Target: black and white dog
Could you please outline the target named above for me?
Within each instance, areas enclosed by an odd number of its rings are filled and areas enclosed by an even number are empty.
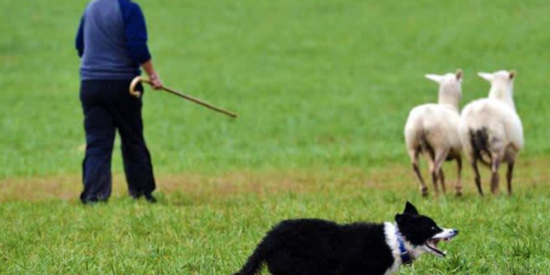
[[[361,275],[392,274],[398,271],[400,266],[410,264],[423,253],[429,253],[443,258],[446,254],[438,248],[438,242],[443,241],[448,241],[458,234],[458,230],[440,228],[431,218],[421,215],[411,203],[407,202],[404,212],[395,216],[395,223],[386,222],[382,224],[364,223],[357,223],[342,225],[329,221],[314,219],[285,220],[269,231],[250,257],[240,272],[234,275],[253,275],[259,273],[264,261],[272,275]]]

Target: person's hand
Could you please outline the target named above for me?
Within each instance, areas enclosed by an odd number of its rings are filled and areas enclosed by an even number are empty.
[[[163,88],[163,84],[158,74],[154,73],[149,76],[149,78],[151,82],[153,89],[158,90]]]

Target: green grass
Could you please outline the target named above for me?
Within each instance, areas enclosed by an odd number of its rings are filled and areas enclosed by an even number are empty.
[[[151,206],[131,201],[125,198],[120,155],[117,151],[112,165],[117,176],[115,198],[107,205],[81,207],[76,199],[80,188],[79,176],[84,140],[78,90],[78,60],[73,45],[75,30],[86,1],[60,1],[3,0],[0,4],[0,88],[0,234],[0,274],[229,274],[239,267],[264,232],[277,221],[290,217],[316,217],[348,222],[358,220],[390,220],[408,198],[443,224],[460,228],[463,234],[447,247],[451,256],[442,260],[427,256],[400,274],[546,274],[549,267],[548,220],[550,189],[546,167],[550,160],[550,127],[546,127],[550,114],[546,101],[550,80],[548,68],[550,38],[547,34],[549,1],[394,1],[311,0],[139,1],[145,11],[150,33],[150,48],[165,84],[239,113],[240,117],[234,121],[166,94],[146,93],[144,112],[147,139],[159,179],[161,205]],[[402,129],[409,109],[418,104],[435,101],[437,86],[422,77],[426,73],[444,73],[459,68],[465,71],[463,104],[487,95],[489,85],[475,74],[479,71],[517,69],[515,101],[525,129],[526,147],[519,159],[517,194],[513,197],[477,198],[469,174],[465,179],[466,197],[422,200],[418,197],[404,148]]]
[[[391,221],[395,213],[402,211],[404,200],[412,200],[421,212],[433,216],[440,225],[459,228],[462,232],[455,240],[445,245],[449,257],[442,259],[427,255],[422,257],[410,268],[403,268],[401,274],[548,274],[550,249],[545,236],[550,235],[550,223],[546,215],[550,210],[549,190],[547,186],[537,184],[532,181],[548,181],[548,174],[543,166],[533,165],[534,171],[543,177],[532,177],[526,169],[520,169],[515,196],[479,198],[472,189],[462,198],[458,199],[450,195],[437,200],[421,198],[410,182],[402,181],[411,173],[406,169],[381,169],[366,175],[360,171],[328,172],[276,175],[270,175],[259,184],[253,182],[263,177],[254,174],[234,183],[234,187],[220,179],[187,184],[194,187],[193,191],[172,191],[161,196],[161,203],[153,206],[125,198],[117,198],[108,204],[91,207],[81,206],[76,201],[53,200],[41,200],[33,202],[15,200],[1,204],[2,229],[0,236],[0,274],[231,274],[239,269],[266,231],[281,219],[301,217],[314,217],[346,222],[362,220],[379,221]]]

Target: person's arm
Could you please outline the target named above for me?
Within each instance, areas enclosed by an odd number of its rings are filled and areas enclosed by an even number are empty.
[[[149,77],[149,78],[152,83],[153,88],[158,89],[162,88],[163,86],[163,84],[161,80],[155,70],[153,64],[152,60],[150,59],[151,60],[147,61],[141,65]]]
[[[77,33],[76,37],[75,46],[77,50],[79,57],[82,57],[84,53],[84,36],[83,32],[84,26],[84,16],[82,16]]]
[[[154,68],[151,56],[147,44],[148,35],[144,16],[138,4],[127,1],[119,1],[120,4],[125,26],[126,44],[129,54],[135,64],[140,64],[147,74],[152,82],[153,88],[158,89],[162,88],[163,84]]]

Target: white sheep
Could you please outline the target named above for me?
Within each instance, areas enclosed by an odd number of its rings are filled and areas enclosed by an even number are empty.
[[[418,106],[412,109],[409,115],[404,131],[407,150],[411,160],[413,169],[420,183],[420,189],[423,196],[427,196],[428,191],[419,169],[418,161],[420,153],[425,155],[428,161],[433,184],[437,195],[439,192],[437,183],[439,178],[444,193],[445,191],[445,177],[442,169],[442,165],[445,160],[456,160],[458,167],[458,179],[455,185],[456,195],[462,195],[461,174],[462,167],[461,148],[461,141],[458,135],[458,129],[460,121],[459,108],[459,104],[462,94],[461,89],[461,85],[463,77],[463,72],[459,70],[455,73],[449,73],[441,76],[429,74],[425,76],[429,79],[439,83],[439,98],[437,104],[426,104]]]
[[[494,73],[479,73],[479,76],[490,82],[491,86],[488,98],[477,100],[467,105],[463,110],[461,116],[461,124],[459,130],[465,152],[475,173],[475,181],[479,194],[483,195],[477,162],[480,161],[490,167],[492,172],[491,183],[491,190],[493,194],[499,193],[499,178],[498,171],[500,164],[504,162],[508,164],[507,178],[508,188],[508,193],[512,194],[512,176],[516,157],[524,144],[522,123],[516,111],[513,99],[513,86],[516,72],[499,71]]]

